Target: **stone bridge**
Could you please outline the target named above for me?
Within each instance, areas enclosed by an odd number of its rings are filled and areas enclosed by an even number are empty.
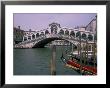
[[[80,37],[81,39],[82,44],[86,42],[86,39],[89,43],[93,43],[95,38],[95,34],[94,32],[86,31],[87,30],[83,27],[84,28],[74,29],[64,28],[59,25],[61,24],[55,23],[51,23],[47,29],[35,32],[29,31],[30,32],[25,32],[25,34],[23,38],[23,41],[20,43],[13,46],[16,48],[35,48],[44,47],[44,46],[52,41],[57,40],[64,40],[69,42],[75,45],[76,45],[79,43]]]
[[[76,47],[78,43],[79,44],[80,41],[79,38],[76,38],[69,36],[57,34],[46,34],[48,35],[44,35],[40,36],[37,38],[30,40],[24,41],[20,43],[15,45],[15,48],[39,48],[43,47],[47,44],[55,40],[64,40],[69,42],[75,45]],[[82,44],[86,43],[86,40],[82,39],[81,38],[81,42]],[[92,41],[88,41],[88,43],[94,43],[93,39]]]

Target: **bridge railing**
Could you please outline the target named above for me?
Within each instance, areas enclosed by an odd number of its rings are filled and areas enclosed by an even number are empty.
[[[34,42],[34,41],[43,39],[45,37],[46,39],[46,36],[41,36],[35,39],[27,40],[19,43],[14,46],[17,46],[29,43]]]
[[[79,41],[79,38],[78,37],[74,37],[69,35],[57,34],[48,34],[46,35],[42,35],[34,39],[24,41],[20,43],[15,45],[15,46],[19,46],[24,45],[26,44],[35,42],[36,43],[46,38],[50,38],[55,37],[65,39],[69,40],[67,39],[71,40],[75,40]],[[81,41],[86,42],[86,40],[81,38]],[[90,41],[91,43],[95,41]]]

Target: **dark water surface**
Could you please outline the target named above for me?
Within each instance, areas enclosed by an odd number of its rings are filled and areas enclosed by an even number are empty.
[[[50,75],[50,63],[52,51],[50,47],[45,47],[47,48],[42,48],[26,49],[14,49],[14,75]],[[63,62],[62,62],[60,58],[62,53],[62,48],[61,46],[57,46],[56,49],[56,75],[76,75],[80,74],[78,73],[72,69],[65,66]]]

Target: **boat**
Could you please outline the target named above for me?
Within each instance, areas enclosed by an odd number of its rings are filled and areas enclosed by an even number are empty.
[[[65,59],[63,55],[63,53],[61,57],[61,58],[65,65],[66,66],[75,70],[80,73],[84,74],[85,75],[96,75],[97,73],[97,68],[93,66],[82,64],[80,64],[80,56],[78,56],[78,52],[73,52],[68,55],[70,57],[67,59]],[[92,56],[92,52],[89,51],[88,57],[90,58]]]
[[[79,72],[79,74],[81,69],[81,73],[87,75],[96,75],[97,73],[97,69],[91,66],[85,65],[80,65],[77,61],[73,60],[68,60],[66,64],[66,66],[70,67],[74,69],[78,72]]]
[[[84,53],[86,56],[88,59],[87,58],[86,63],[89,63],[91,66],[94,65],[94,60],[95,60],[95,64],[97,67],[97,62],[96,57],[97,59],[96,54],[95,52],[95,59],[94,59],[93,55],[93,51],[88,51],[88,55],[86,54],[85,53],[85,51],[81,51],[82,55]],[[68,54],[68,57],[72,58],[70,57],[72,57],[76,59],[78,61],[80,61],[80,51],[78,55],[78,51],[73,51],[75,52],[70,52],[72,53]],[[81,61],[84,63],[84,60]]]

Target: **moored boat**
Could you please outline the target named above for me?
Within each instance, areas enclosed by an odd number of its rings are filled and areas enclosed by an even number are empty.
[[[72,57],[72,56],[71,54],[69,59],[65,59],[63,55],[63,53],[61,57],[62,60],[65,64],[65,66],[69,67],[75,70],[80,73],[80,72],[85,75],[96,75],[97,73],[97,68],[92,66],[81,64],[80,63],[76,58]]]
[[[66,64],[66,66],[68,66],[72,68],[73,68],[79,72],[80,68],[83,68],[81,69],[83,74],[88,75],[96,75],[97,73],[97,68],[95,68],[91,66],[85,65],[81,65],[77,62],[73,60],[68,60]]]

